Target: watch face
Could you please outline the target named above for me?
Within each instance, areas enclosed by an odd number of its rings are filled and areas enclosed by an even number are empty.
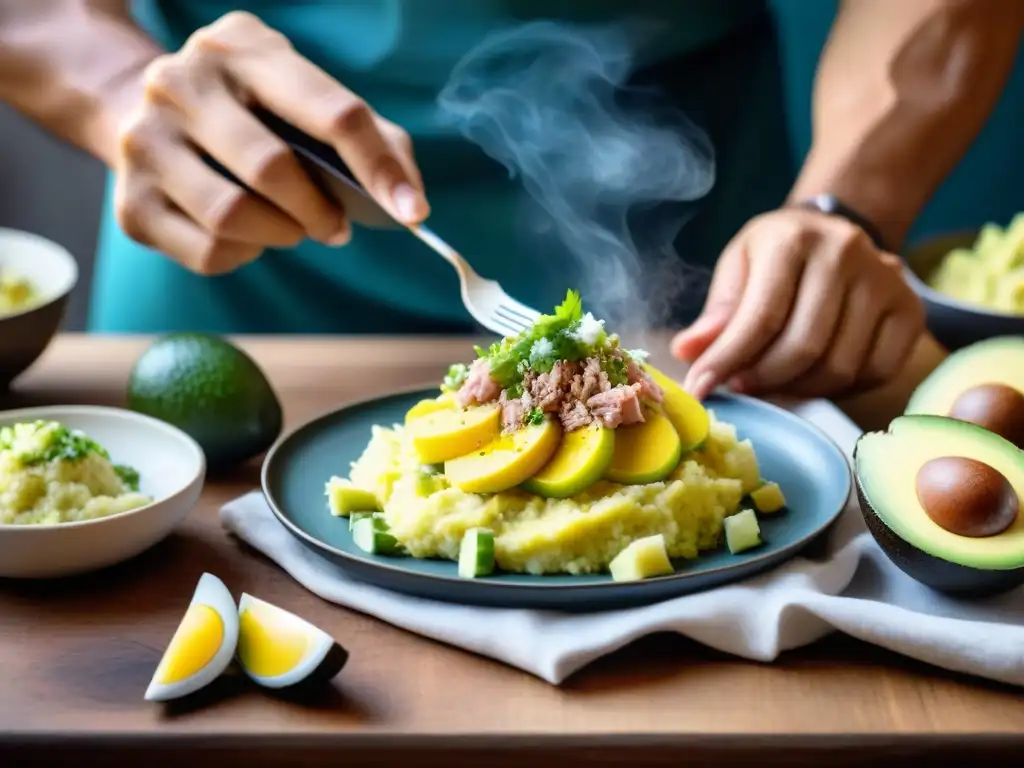
[[[840,208],[837,200],[833,195],[825,194],[817,196],[814,200],[814,205],[823,212],[833,214],[838,213]]]
[[[863,229],[878,249],[884,250],[880,234],[872,222],[846,206],[834,195],[824,193],[814,197],[803,203],[803,207],[817,210],[823,213],[841,217]]]

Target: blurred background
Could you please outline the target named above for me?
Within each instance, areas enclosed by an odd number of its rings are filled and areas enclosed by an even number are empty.
[[[4,181],[4,194],[0,196],[0,225],[37,232],[66,246],[77,258],[83,272],[64,323],[67,330],[82,330],[86,315],[92,263],[105,175],[101,165],[49,136],[8,108],[0,104],[0,172]],[[911,240],[949,229],[976,227],[989,220],[1005,224],[1016,213],[1024,210],[1024,143],[1020,139],[1020,126],[1024,124],[1024,56],[1020,56],[1013,76],[995,112],[974,146],[922,215],[912,233]],[[810,95],[817,58],[824,43],[837,3],[830,0],[774,0],[773,9],[782,43],[782,67],[786,81],[790,134],[797,162],[802,158],[810,142]]]

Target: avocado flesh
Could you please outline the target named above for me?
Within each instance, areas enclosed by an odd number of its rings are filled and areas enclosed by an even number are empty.
[[[1024,498],[1024,454],[1009,442],[975,425],[935,415],[900,416],[893,421],[888,432],[868,433],[860,439],[855,454],[855,467],[862,498],[879,521],[900,539],[926,555],[967,568],[988,571],[1012,570],[1024,566],[1024,514],[1020,514],[1007,530],[994,536],[979,538],[961,536],[947,531],[929,517],[917,498],[916,475],[921,466],[932,459],[947,456],[971,458],[989,465],[1005,476],[1020,497]],[[900,558],[912,558],[913,554],[902,552]]]
[[[988,339],[958,350],[945,359],[917,388],[912,395],[905,410],[906,415],[923,414],[947,416],[956,400],[967,390],[983,384],[1002,384],[1024,392],[1024,337],[1008,336]]]

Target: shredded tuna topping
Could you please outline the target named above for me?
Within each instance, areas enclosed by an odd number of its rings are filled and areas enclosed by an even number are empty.
[[[475,363],[466,381],[455,397],[460,404],[480,404],[497,401],[502,410],[502,423],[505,431],[515,431],[523,426],[528,415],[536,411],[557,415],[565,431],[569,432],[587,426],[596,420],[606,427],[611,428],[644,422],[641,400],[660,403],[663,397],[662,389],[634,362],[628,368],[629,380],[625,383],[612,386],[600,360],[592,357],[580,362],[558,361],[549,372],[537,374],[529,371],[524,378],[524,392],[516,397],[491,379],[488,373]]]
[[[528,424],[542,423],[548,414],[559,419],[566,432],[584,427],[596,421],[611,429],[644,421],[642,402],[662,403],[663,391],[642,368],[646,354],[641,349],[628,352],[620,347],[618,337],[605,331],[604,322],[583,311],[578,293],[570,291],[552,315],[542,315],[531,328],[515,337],[507,337],[486,350],[477,348],[478,358],[469,366],[454,364],[445,378],[443,387],[454,394],[456,402],[463,407],[497,402],[501,409],[502,423],[504,431],[514,431]]]

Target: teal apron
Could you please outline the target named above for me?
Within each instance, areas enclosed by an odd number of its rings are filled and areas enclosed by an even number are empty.
[[[710,193],[692,204],[676,242],[678,270],[710,269],[724,244],[747,219],[780,203],[792,181],[792,166],[786,138],[775,36],[771,20],[761,0],[545,0],[251,0],[245,4],[216,0],[140,0],[132,6],[138,23],[168,50],[179,48],[193,31],[242,6],[288,36],[297,49],[412,134],[432,209],[429,225],[464,253],[478,271],[499,281],[513,296],[542,309],[555,305],[568,288],[584,284],[578,260],[568,257],[557,241],[539,242],[517,215],[530,200],[520,180],[437,116],[437,98],[457,62],[488,34],[534,18],[590,24],[613,21],[628,16],[661,21],[667,31],[639,51],[634,81],[659,85],[709,136],[715,150],[716,180]],[[472,322],[461,304],[455,271],[408,232],[356,228],[350,245],[334,249],[307,240],[292,250],[266,250],[260,259],[226,276],[198,276],[126,237],[117,224],[112,209],[112,181],[107,186],[88,327],[95,332],[157,332],[195,330],[219,333],[440,333],[473,330]],[[693,317],[702,299],[700,278],[672,305],[674,323]],[[642,250],[644,224],[634,224]]]

